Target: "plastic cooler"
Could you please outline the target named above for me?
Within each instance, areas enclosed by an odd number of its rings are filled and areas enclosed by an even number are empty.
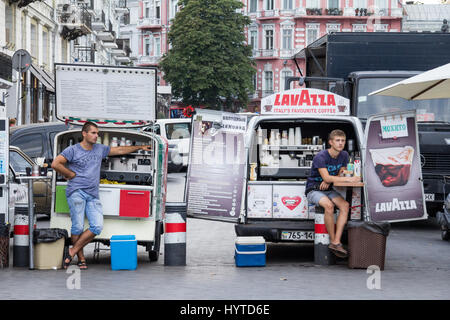
[[[259,236],[257,237],[237,237],[235,244],[235,262],[237,267],[266,266],[266,246],[265,239]]]
[[[134,235],[114,235],[110,238],[111,260],[111,266],[112,270],[135,270],[137,267],[137,241]]]
[[[386,243],[390,228],[390,224],[386,223],[351,221],[347,223],[348,233],[348,249],[349,253],[348,264],[348,268],[363,268],[365,269],[373,265],[378,266],[380,270],[384,270],[385,261]]]

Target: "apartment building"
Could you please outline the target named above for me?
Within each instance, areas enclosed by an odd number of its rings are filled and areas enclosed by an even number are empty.
[[[402,30],[405,32],[441,32],[444,24],[445,19],[447,27],[444,27],[445,32],[449,32],[450,26],[450,4],[406,4],[403,6],[404,10],[404,15],[402,23]]]
[[[17,118],[18,124],[22,124],[51,121],[55,121],[55,104],[53,67],[54,63],[68,63],[122,65],[130,63],[129,55],[130,50],[126,43],[116,37],[120,31],[120,21],[128,12],[126,0],[44,0],[40,1],[20,0],[0,0],[0,103],[7,105],[8,116]],[[32,56],[32,63],[29,70],[19,77],[18,72],[12,70],[12,58],[15,52],[20,49],[25,49]],[[18,85],[18,78],[22,84],[20,89]]]
[[[284,79],[289,76],[300,76],[298,69],[291,57],[306,46],[327,33],[332,32],[396,32],[401,31],[402,14],[402,4],[396,0],[243,0],[245,5],[243,13],[251,18],[252,23],[246,30],[248,42],[253,47],[253,57],[256,62],[257,73],[254,79],[255,92],[251,96],[249,110],[257,111],[262,98],[275,92],[284,90]],[[303,74],[305,62],[298,59],[298,64]]]

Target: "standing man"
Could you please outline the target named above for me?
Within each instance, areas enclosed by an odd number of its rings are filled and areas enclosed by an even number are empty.
[[[52,164],[52,168],[65,177],[68,181],[68,185],[66,191],[66,195],[70,211],[72,224],[71,231],[72,248],[70,248],[64,258],[64,267],[67,268],[70,264],[74,256],[78,255],[78,264],[81,269],[87,269],[85,258],[83,252],[83,248],[102,232],[103,226],[103,215],[101,203],[99,198],[100,171],[102,159],[111,156],[122,155],[134,152],[141,149],[149,151],[151,146],[131,146],[111,147],[96,143],[99,132],[97,125],[92,122],[86,122],[81,129],[83,140],[79,143],[68,147],[61,152],[54,160]],[[84,227],[84,220],[85,214],[89,222],[89,229],[83,231]]]
[[[321,206],[324,210],[324,215],[325,225],[330,238],[329,249],[337,256],[343,258],[347,257],[347,252],[341,243],[341,237],[348,218],[349,204],[338,192],[333,189],[332,184],[336,182],[360,182],[360,177],[342,177],[338,176],[346,169],[349,160],[349,156],[347,152],[343,150],[346,142],[346,134],[341,130],[333,130],[329,135],[328,141],[331,147],[320,152],[314,157],[310,175],[307,180],[306,189],[306,193],[309,203]],[[335,230],[334,215],[334,208],[336,205],[339,209],[339,216],[338,216]]]

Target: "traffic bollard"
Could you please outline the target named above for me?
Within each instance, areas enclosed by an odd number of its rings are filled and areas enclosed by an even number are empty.
[[[13,254],[13,267],[28,267],[29,265],[29,212],[28,208],[25,204],[24,206],[16,206],[15,209],[14,219],[14,223]]]
[[[166,212],[165,219],[164,242],[164,266],[186,266],[186,205],[183,203],[166,203],[165,212]]]
[[[335,264],[335,258],[334,254],[330,251],[328,247],[330,243],[330,238],[325,225],[324,216],[324,212],[318,212],[316,207],[315,218],[315,228],[314,251],[314,260],[315,264],[320,265],[330,265]]]

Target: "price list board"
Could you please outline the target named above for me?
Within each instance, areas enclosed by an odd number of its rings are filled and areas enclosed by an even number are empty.
[[[218,112],[210,114],[196,114],[193,124],[191,143],[190,163],[187,184],[187,211],[188,215],[218,220],[237,221],[241,210],[245,171],[245,158],[244,137],[246,121],[242,122],[241,119],[236,119],[236,124],[230,123],[230,117],[225,123],[223,114]],[[229,128],[236,128],[235,130]]]

